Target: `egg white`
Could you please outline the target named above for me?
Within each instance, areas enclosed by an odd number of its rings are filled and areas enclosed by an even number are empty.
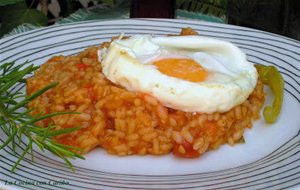
[[[103,56],[101,56],[102,71],[106,77],[114,83],[122,86],[131,91],[135,91],[150,94],[158,100],[165,106],[178,110],[189,112],[199,112],[203,113],[224,112],[245,101],[254,89],[257,81],[257,72],[253,64],[247,61],[246,56],[241,50],[230,42],[199,36],[179,36],[163,37],[138,36],[123,40],[114,40]],[[177,78],[165,75],[158,71],[156,67],[150,64],[154,60],[173,57],[174,58],[190,58],[197,62],[211,74],[205,81],[199,82],[191,82]]]

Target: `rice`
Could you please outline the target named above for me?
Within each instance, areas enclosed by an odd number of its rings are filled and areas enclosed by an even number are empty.
[[[260,110],[264,101],[263,84],[259,78],[255,89],[246,101],[224,113],[205,114],[201,113],[188,113],[168,108],[149,95],[136,92],[130,92],[123,88],[115,85],[105,78],[101,71],[101,66],[97,59],[97,51],[103,47],[107,47],[110,43],[104,43],[97,47],[91,47],[75,56],[56,56],[51,58],[36,71],[33,77],[27,79],[27,94],[30,95],[50,83],[59,82],[58,86],[48,91],[33,101],[29,103],[29,108],[34,108],[33,115],[37,115],[63,111],[73,111],[80,112],[80,114],[73,114],[59,115],[37,123],[43,127],[53,124],[59,129],[81,126],[80,130],[64,135],[57,136],[55,139],[60,143],[80,148],[83,154],[97,147],[105,149],[108,153],[122,156],[135,154],[142,155],[148,154],[157,155],[167,154],[173,152],[176,156],[185,157],[197,157],[210,150],[216,149],[226,143],[233,145],[242,141],[245,129],[252,127],[253,120],[258,119]],[[196,34],[190,29],[184,29],[180,35]]]

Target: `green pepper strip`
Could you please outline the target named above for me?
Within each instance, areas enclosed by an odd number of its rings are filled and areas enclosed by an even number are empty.
[[[268,85],[271,89],[274,95],[274,98],[272,106],[269,105],[264,107],[263,114],[264,118],[267,123],[274,123],[277,119],[280,113],[282,105],[283,99],[284,84],[284,80],[279,71],[274,66],[270,66],[256,65],[256,66],[258,73],[264,84]]]

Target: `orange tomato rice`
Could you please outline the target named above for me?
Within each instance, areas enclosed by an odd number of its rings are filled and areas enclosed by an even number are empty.
[[[135,154],[140,155],[152,154],[159,155],[171,153],[180,157],[197,157],[210,150],[216,149],[226,143],[233,145],[243,140],[243,134],[246,128],[251,128],[254,120],[260,118],[259,113],[264,101],[263,83],[259,79],[255,89],[245,102],[224,113],[205,114],[201,113],[189,113],[172,109],[165,107],[154,98],[149,95],[136,92],[131,92],[110,82],[101,72],[101,65],[98,61],[97,52],[101,48],[109,46],[109,41],[96,47],[91,47],[74,56],[56,56],[51,58],[38,69],[33,76],[27,79],[27,95],[31,94],[53,82],[59,82],[58,86],[51,89],[33,101],[29,103],[29,108],[34,108],[33,114],[49,113],[65,111],[73,111],[80,112],[80,114],[69,114],[56,116],[38,123],[42,128],[52,124],[58,129],[80,126],[79,130],[69,134],[57,136],[55,139],[60,143],[80,148],[84,154],[97,147],[105,149],[108,153],[122,156]],[[181,35],[189,35],[196,33],[188,28],[182,30]]]

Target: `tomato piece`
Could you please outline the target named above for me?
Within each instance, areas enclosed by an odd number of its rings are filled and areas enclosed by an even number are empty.
[[[78,63],[80,64],[76,64],[76,67],[81,70],[85,70],[88,66],[89,68],[89,66],[83,63]]]
[[[199,152],[197,152],[197,151],[193,149],[192,145],[188,142],[184,140],[182,143],[183,144],[176,144],[173,151],[174,155],[179,157],[188,158],[195,158],[200,156]],[[185,153],[180,152],[179,149],[181,145],[185,150]]]
[[[90,84],[89,84],[86,86],[85,87],[87,90],[88,95],[91,100],[93,101],[97,99],[97,96],[94,90],[92,85]]]
[[[190,143],[185,140],[183,140],[182,145],[185,149],[186,150],[188,150],[193,149]]]

